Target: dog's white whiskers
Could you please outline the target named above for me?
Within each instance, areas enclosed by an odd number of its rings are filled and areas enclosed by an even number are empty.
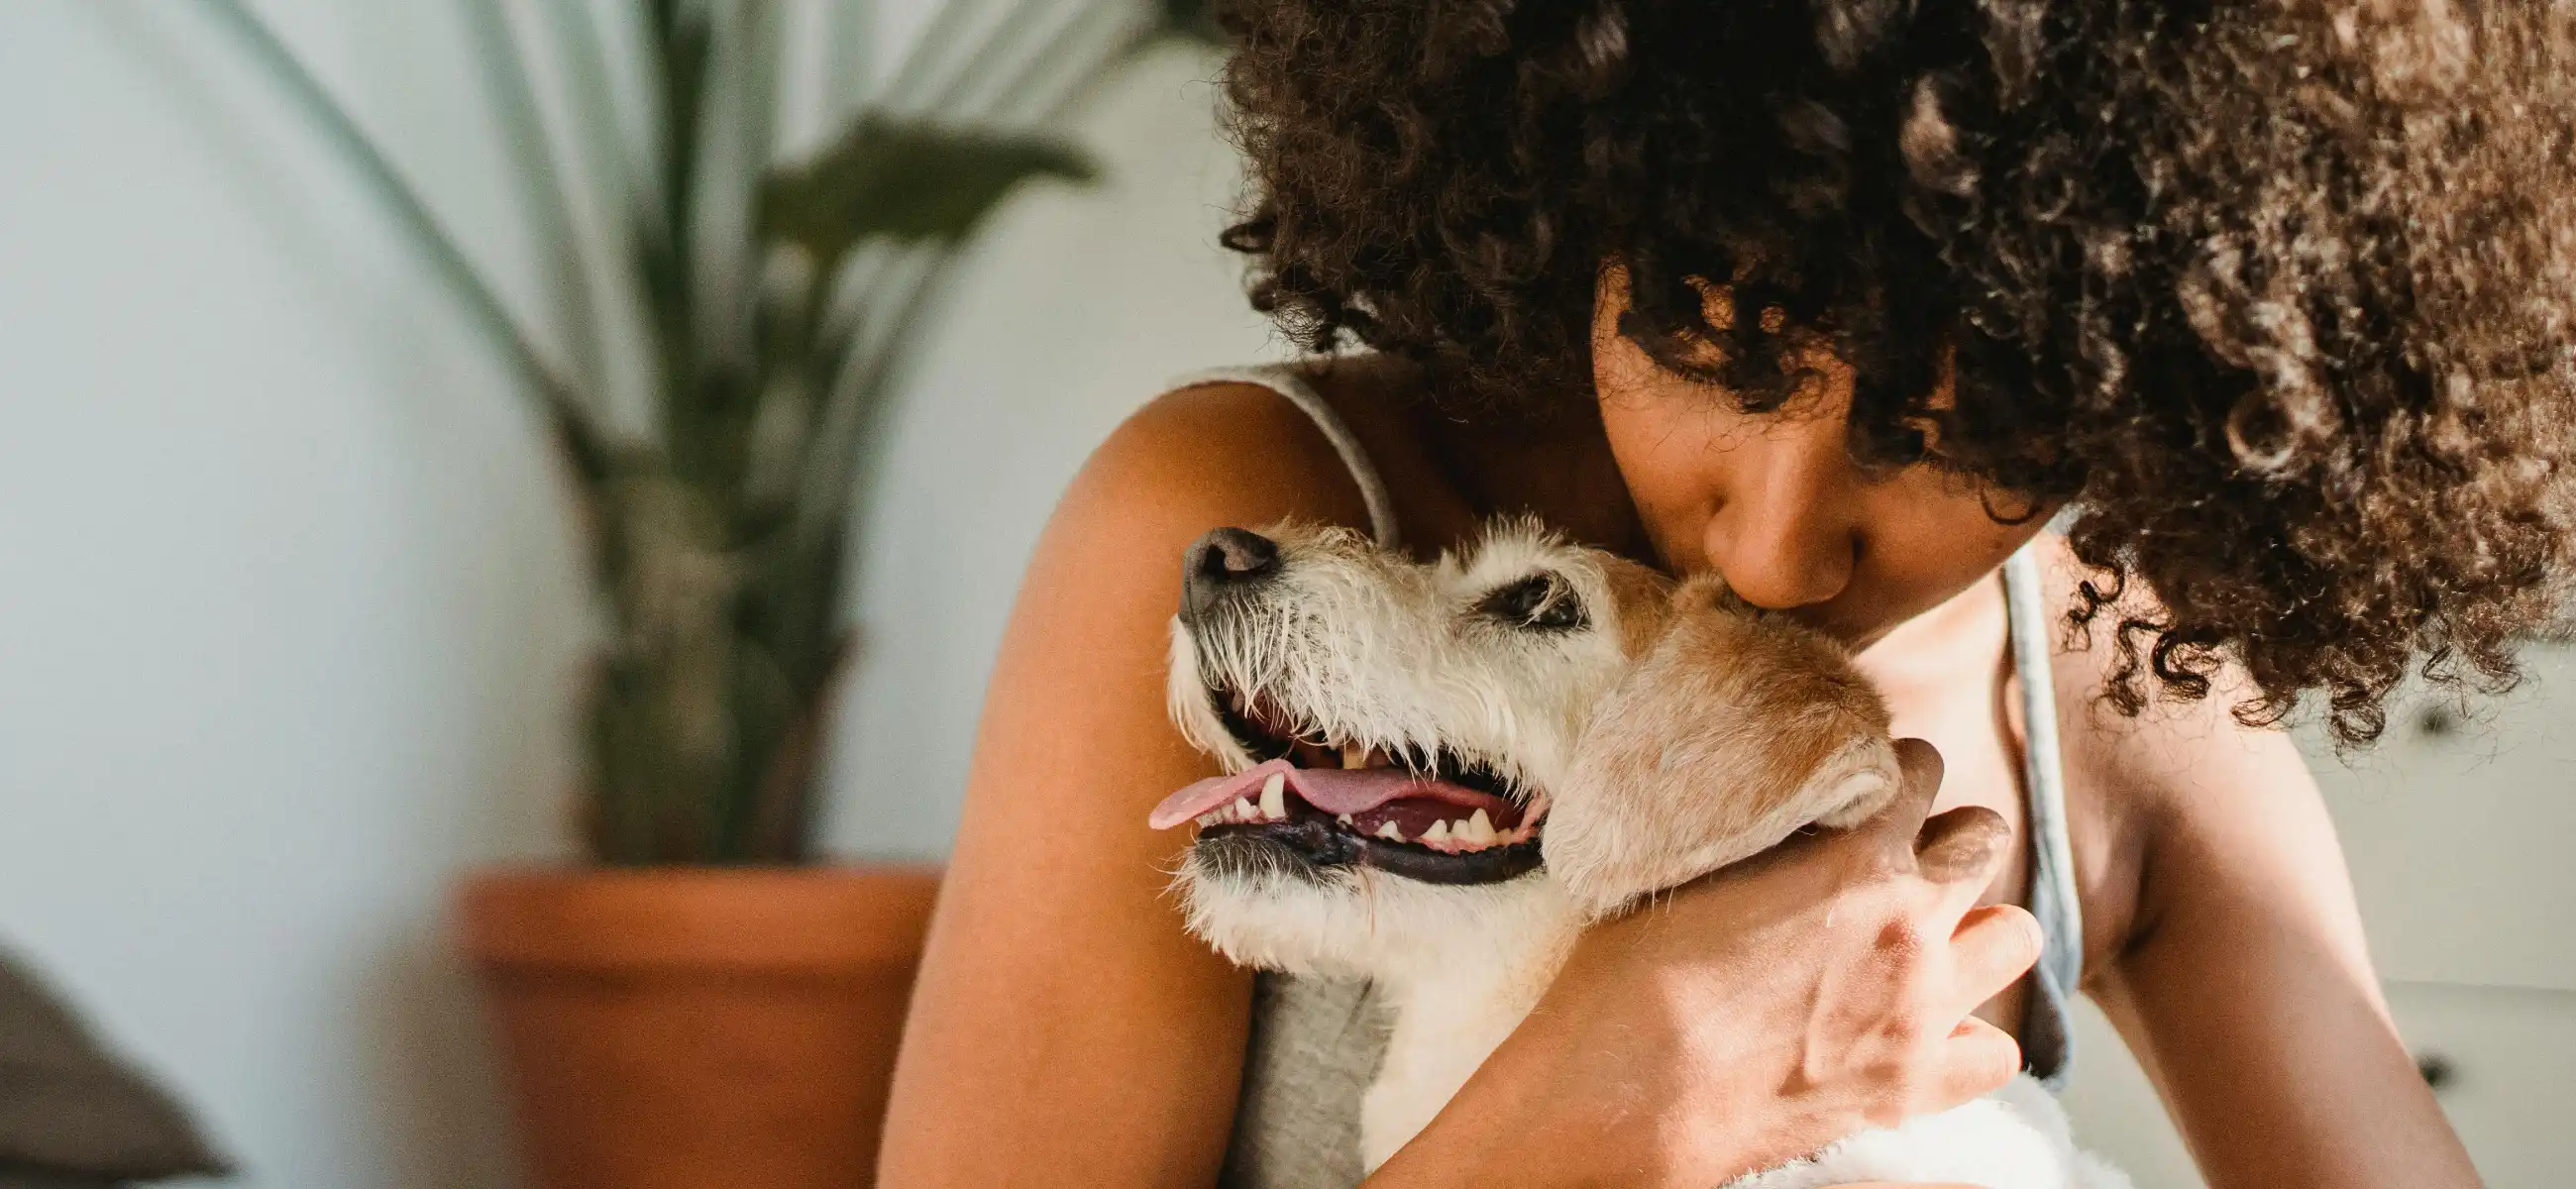
[[[1835,647],[1788,624],[1748,621],[1698,580],[1677,589],[1641,565],[1573,546],[1525,520],[1491,526],[1475,545],[1426,564],[1373,546],[1353,531],[1293,526],[1269,530],[1280,551],[1277,572],[1176,631],[1168,698],[1182,735],[1240,774],[1282,743],[1293,771],[1223,786],[1238,794],[1200,814],[1201,826],[1294,824],[1294,828],[1216,829],[1197,840],[1172,878],[1190,931],[1235,963],[1305,975],[1368,979],[1394,1022],[1383,1059],[1361,1105],[1361,1165],[1372,1169],[1422,1127],[1536,1003],[1586,922],[1620,911],[1670,913],[1678,885],[1766,847],[1803,823],[1863,812],[1895,779],[1885,713]],[[1554,623],[1498,607],[1493,594],[1536,577],[1548,580]],[[1975,1179],[1902,1175],[1874,1167],[1794,1184]],[[1448,788],[1416,792],[1395,773],[1351,772],[1385,766]],[[1527,869],[1542,833],[1548,846],[1544,868]]]

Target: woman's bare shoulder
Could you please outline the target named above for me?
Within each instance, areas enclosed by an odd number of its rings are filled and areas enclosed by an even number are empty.
[[[1215,516],[1217,527],[1247,519],[1310,518],[1363,527],[1369,522],[1365,501],[1340,454],[1312,417],[1273,389],[1255,383],[1227,381],[1195,385],[1171,391],[1148,402],[1121,424],[1094,452],[1060,504],[1059,516],[1105,515],[1135,525],[1190,527]]]
[[[2206,696],[2194,699],[2155,696],[2134,716],[2115,707],[2104,696],[2122,663],[2117,645],[2119,618],[2114,608],[2084,626],[2064,618],[2056,626],[2053,665],[2068,793],[2068,815],[2084,912],[2088,972],[2107,969],[2153,925],[2163,884],[2183,874],[2169,858],[2194,835],[2242,832],[2254,817],[2273,815],[2283,799],[2313,802],[2317,794],[2293,742],[2279,729],[2244,726],[2232,713],[2244,694],[2241,676],[2225,672]],[[2063,540],[2050,535],[2044,557],[2049,606],[2068,612],[2079,605],[2079,583],[2101,577],[2077,562]],[[2131,591],[2126,608],[2152,616],[2153,605],[2142,592]],[[2283,838],[2281,846],[2332,845],[2331,835],[2319,840]]]
[[[1208,1184],[1224,1149],[1250,1001],[1245,977],[1186,934],[1165,880],[1184,838],[1148,829],[1147,812],[1162,796],[1213,770],[1168,723],[1162,678],[1187,544],[1212,528],[1295,518],[1366,524],[1365,504],[1328,439],[1288,400],[1257,385],[1201,385],[1153,399],[1100,444],[1060,502],[1029,563],[988,685],[959,828],[923,962],[890,1108],[883,1168],[886,1185],[1041,1183],[1071,1167],[1104,1184]]]

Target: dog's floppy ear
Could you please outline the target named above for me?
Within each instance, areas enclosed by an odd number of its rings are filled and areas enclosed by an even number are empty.
[[[1594,712],[1577,743],[1569,773],[1555,793],[1543,837],[1546,867],[1590,914],[1603,915],[1769,848],[1809,823],[1848,827],[1878,811],[1898,788],[1898,770],[1885,705],[1836,643],[1800,627],[1752,612],[1714,579],[1701,577],[1678,588],[1662,633]]]

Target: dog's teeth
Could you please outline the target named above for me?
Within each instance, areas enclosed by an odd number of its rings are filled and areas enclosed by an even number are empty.
[[[1339,825],[1346,828],[1354,827],[1355,823],[1352,815],[1345,813],[1337,816],[1336,820]]]
[[[1229,809],[1237,821],[1251,821],[1259,816],[1257,808],[1247,799],[1239,796]]]
[[[1196,817],[1196,824],[1202,827],[1209,827],[1226,823],[1226,819],[1220,811],[1211,811]]]
[[[1445,820],[1437,821],[1421,835],[1420,841],[1426,844],[1448,842],[1451,838],[1449,823]]]
[[[1498,838],[1485,809],[1480,808],[1453,833],[1457,838],[1471,846],[1478,847],[1490,846]]]
[[[1371,748],[1365,745],[1352,743],[1345,743],[1341,750],[1342,767],[1346,769],[1366,768]]]
[[[1375,837],[1401,842],[1406,841],[1404,834],[1395,822],[1388,821],[1381,824],[1376,832]]]
[[[1263,784],[1259,809],[1264,818],[1274,821],[1286,820],[1287,812],[1284,800],[1285,773],[1273,772]]]

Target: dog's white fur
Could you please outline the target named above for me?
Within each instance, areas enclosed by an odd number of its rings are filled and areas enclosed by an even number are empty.
[[[1363,1100],[1362,1159],[1372,1171],[1423,1128],[1537,1001],[1585,924],[1771,846],[1810,822],[1845,826],[1873,814],[1894,792],[1898,776],[1884,708],[1830,642],[1750,611],[1709,580],[1675,586],[1639,565],[1568,544],[1528,523],[1501,522],[1468,551],[1425,564],[1378,549],[1358,533],[1290,524],[1264,530],[1281,550],[1276,574],[1175,631],[1169,689],[1173,717],[1189,740],[1236,771],[1254,764],[1218,716],[1212,686],[1257,698],[1309,736],[1425,756],[1444,748],[1482,759],[1545,807],[1543,870],[1500,883],[1438,886],[1358,866],[1244,871],[1190,858],[1178,877],[1193,931],[1235,962],[1268,970],[1372,979],[1394,1017],[1384,1063]],[[1837,1143],[1812,1159],[1737,1180],[1743,1189],[1793,1189],[1868,1180],[1969,1182],[2004,1189],[2124,1186],[2124,1178],[2075,1151],[2055,1100],[2025,1077],[1993,1098]],[[1498,621],[1478,605],[1489,591],[1544,573],[1583,608],[1581,627],[1543,631]]]

